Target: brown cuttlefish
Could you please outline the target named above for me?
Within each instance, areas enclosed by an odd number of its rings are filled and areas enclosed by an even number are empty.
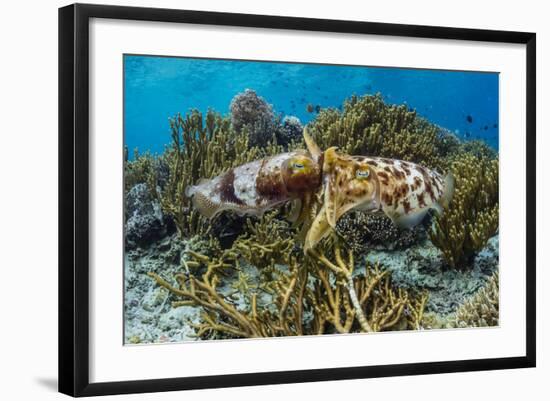
[[[454,190],[454,179],[450,173],[444,177],[435,171],[411,162],[380,157],[360,156],[352,156],[338,153],[334,146],[324,151],[323,170],[323,179],[324,201],[320,210],[307,233],[304,246],[305,254],[334,229],[339,218],[350,210],[360,210],[375,214],[382,213],[390,218],[398,227],[409,228],[421,222],[430,209],[434,209],[440,214],[451,200]],[[305,133],[306,142],[310,148],[315,148],[311,138]]]
[[[251,215],[260,216],[267,211],[282,205],[287,202],[296,202],[304,211],[311,201],[313,193],[321,187],[321,161],[304,150],[298,150],[276,155],[247,163],[231,169],[216,177],[202,180],[197,184],[186,188],[186,196],[191,197],[194,208],[207,218],[212,218],[226,209],[241,215]],[[300,216],[295,216],[291,219],[295,220]]]

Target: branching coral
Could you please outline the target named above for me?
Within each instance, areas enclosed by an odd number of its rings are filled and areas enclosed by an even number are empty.
[[[433,226],[429,233],[429,237],[435,246],[441,250],[446,261],[451,267],[462,267],[468,264],[474,255],[484,247],[489,239],[497,233],[499,224],[498,181],[499,164],[497,159],[490,159],[486,157],[477,157],[470,153],[460,153],[452,164],[452,169],[455,180],[455,189],[453,198],[449,206],[442,215],[435,218]]]
[[[186,264],[193,269],[204,268],[204,272],[197,276],[190,274],[183,274],[176,277],[178,285],[174,286],[156,274],[149,273],[158,283],[183,300],[174,302],[174,307],[189,305],[200,307],[202,311],[201,322],[194,324],[199,337],[220,338],[233,337],[264,337],[302,334],[304,304],[302,300],[307,282],[307,270],[300,269],[300,264],[295,257],[291,256],[288,247],[275,243],[271,247],[244,241],[240,243],[236,243],[232,249],[224,251],[216,257],[210,257],[192,252],[188,255],[193,259]],[[253,249],[263,252],[261,259],[268,258],[275,262],[275,257],[282,258],[276,262],[284,262],[288,267],[284,270],[271,269],[272,277],[269,282],[262,280],[262,285],[256,285],[241,269],[242,263],[249,263],[247,256],[254,259],[259,256],[242,247],[246,244],[262,247]],[[241,291],[248,296],[249,302],[245,305],[240,305],[220,289],[228,281],[232,282],[228,286],[234,290]],[[255,235],[263,236],[265,227],[269,225],[268,219],[257,224],[261,227],[255,227]],[[262,299],[260,290],[269,295],[269,303]],[[232,274],[236,271],[237,278],[231,281]],[[272,253],[275,248],[281,248],[281,252]]]
[[[470,327],[480,327],[497,326],[499,323],[499,276],[497,271],[488,281],[486,285],[479,290],[473,297],[460,306],[456,313],[453,326],[461,328]]]
[[[186,264],[190,271],[176,276],[176,285],[154,273],[149,274],[160,285],[166,288],[180,299],[173,306],[192,305],[201,308],[202,314],[200,323],[194,323],[198,337],[209,338],[284,336],[330,333],[367,332],[390,330],[398,327],[419,328],[426,301],[425,295],[412,296],[402,289],[396,289],[391,286],[389,273],[381,270],[379,266],[366,266],[364,273],[354,273],[355,265],[351,251],[344,259],[340,244],[331,242],[311,259],[295,249],[294,240],[288,237],[288,227],[272,213],[255,223],[250,222],[250,233],[238,239],[230,250],[220,251],[216,256],[207,256],[193,252],[187,252],[190,259]],[[237,302],[232,295],[238,291],[248,302]],[[333,256],[336,261],[332,263],[327,255]]]
[[[367,95],[362,97],[354,96],[344,102],[343,112],[336,109],[322,109],[315,119],[310,124],[311,128],[310,132],[323,150],[331,146],[337,146],[341,152],[356,155],[372,155],[405,160],[420,163],[427,167],[434,168],[444,168],[444,163],[438,152],[437,143],[440,139],[439,134],[439,128],[418,117],[415,111],[411,111],[404,105],[399,106],[387,105],[380,95]]]
[[[142,183],[147,184],[152,190],[155,184],[154,182],[155,170],[155,158],[149,153],[140,154],[136,148],[134,151],[134,158],[129,161],[128,154],[128,148],[123,149],[125,153],[124,174],[124,183],[125,191],[128,191],[136,185]]]

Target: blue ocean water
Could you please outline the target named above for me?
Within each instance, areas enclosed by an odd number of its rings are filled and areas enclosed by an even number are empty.
[[[248,88],[254,90],[272,105],[277,114],[298,116],[303,125],[315,117],[315,113],[309,113],[306,109],[308,104],[324,107],[340,107],[345,99],[354,94],[359,95],[381,93],[386,102],[392,104],[406,104],[420,115],[466,139],[481,139],[498,150],[499,116],[499,82],[498,73],[449,71],[286,63],[124,55],[124,106],[125,142],[130,150],[137,148],[142,152],[161,153],[170,141],[168,118],[179,112],[184,113],[195,107],[204,113],[210,108],[224,114],[229,113],[229,105],[234,96]]]

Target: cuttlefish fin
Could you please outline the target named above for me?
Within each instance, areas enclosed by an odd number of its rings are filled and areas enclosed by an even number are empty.
[[[435,210],[438,215],[442,215],[444,211],[449,205],[452,199],[454,192],[454,179],[453,174],[449,172],[446,176],[444,180],[444,189],[442,194],[440,198],[436,203],[432,204],[431,208]]]
[[[192,200],[193,207],[198,210],[200,214],[210,219],[219,213],[226,209],[215,203],[210,198],[206,196],[202,193],[197,191],[192,194],[193,197]]]
[[[305,143],[309,152],[314,160],[317,162],[320,160],[322,153],[321,149],[319,147],[315,142],[308,132],[307,127],[305,127],[303,131],[303,135]]]
[[[317,244],[331,232],[331,228],[326,217],[325,206],[323,206],[320,211],[317,215],[310,228],[307,233],[304,244],[304,253],[307,254],[310,250],[314,249]]]
[[[392,221],[397,227],[409,229],[419,224],[424,218],[428,212],[429,208],[424,208],[414,212],[410,212],[409,214],[405,214],[385,213]]]
[[[446,176],[444,180],[444,190],[440,200],[439,203],[442,208],[447,208],[449,205],[452,199],[454,193],[455,183],[454,177],[450,171]]]

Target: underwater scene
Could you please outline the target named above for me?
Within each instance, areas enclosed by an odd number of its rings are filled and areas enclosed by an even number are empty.
[[[499,326],[499,152],[499,73],[153,56],[124,54],[124,344],[134,344],[436,329],[467,329]]]

